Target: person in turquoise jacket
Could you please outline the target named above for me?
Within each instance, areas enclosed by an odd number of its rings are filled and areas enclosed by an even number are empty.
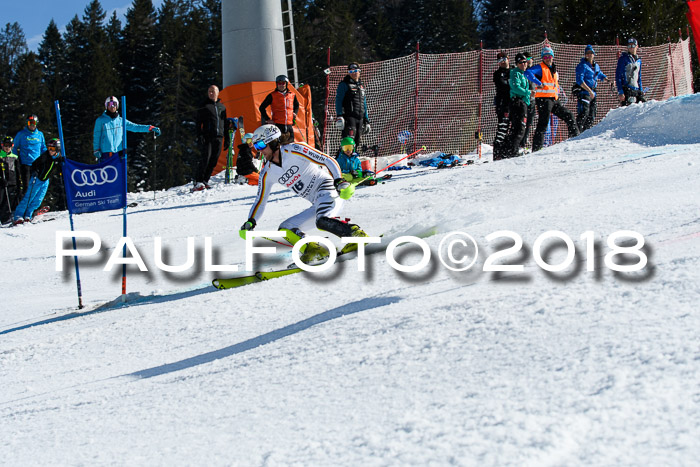
[[[19,156],[21,164],[20,173],[22,184],[22,194],[26,193],[27,188],[31,173],[31,164],[47,149],[44,135],[37,127],[39,120],[37,116],[33,114],[27,117],[27,126],[18,132],[14,140],[14,147],[15,153]]]
[[[105,112],[96,119],[93,134],[93,149],[95,158],[98,162],[104,160],[115,154],[123,155],[124,146],[123,139],[124,128],[122,123],[123,119],[118,112],[118,99],[114,96],[109,96],[105,102]],[[136,124],[126,120],[126,130],[132,132],[142,132],[140,133],[154,132],[156,136],[160,136],[160,129],[152,125],[144,125]]]
[[[31,167],[31,177],[28,183],[28,188],[26,193],[15,209],[14,216],[14,225],[30,222],[43,201],[49,186],[49,179],[53,169],[61,162],[60,144],[60,140],[54,138],[48,142],[46,151],[41,154],[33,163]]]
[[[518,53],[515,57],[515,68],[511,68],[509,76],[510,92],[510,98],[509,117],[511,124],[511,138],[506,153],[506,157],[515,157],[519,155],[520,145],[525,135],[528,111],[531,97],[530,83],[524,73],[527,67],[528,60],[523,53]]]
[[[355,140],[351,137],[347,136],[341,140],[341,149],[336,159],[340,167],[343,174],[351,176],[350,180],[363,177],[363,173],[359,156],[355,151]]]

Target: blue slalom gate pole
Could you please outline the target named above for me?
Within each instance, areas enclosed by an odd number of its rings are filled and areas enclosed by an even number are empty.
[[[61,140],[61,156],[62,160],[65,160],[65,146],[61,120],[59,100],[55,100],[55,108],[57,119],[57,123],[60,142]],[[76,276],[77,292],[78,295],[79,309],[83,309],[81,281],[79,270],[79,263],[77,255],[74,255],[74,264]],[[71,232],[74,232],[74,225],[71,211],[68,209]],[[72,236],[72,244],[74,252],[77,251],[77,246],[75,236]],[[68,198],[66,191],[65,180],[64,182],[64,195],[68,201]]]
[[[123,152],[125,172],[124,175],[124,192],[123,223],[123,237],[127,238],[127,210],[126,195],[128,192],[128,175],[127,152],[127,140],[126,117],[126,103],[125,96],[122,96],[121,101],[122,110],[123,142]],[[126,264],[122,264],[122,302],[126,302]],[[126,249],[126,242],[123,247],[123,258],[126,258],[127,247]]]

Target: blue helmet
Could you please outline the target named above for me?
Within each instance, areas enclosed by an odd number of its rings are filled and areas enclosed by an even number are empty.
[[[595,56],[595,52],[593,46],[589,44],[589,45],[586,46],[584,53],[585,54],[589,52],[593,53]]]
[[[638,47],[638,41],[634,38],[630,38],[629,37],[627,46],[630,47]]]
[[[554,52],[552,48],[548,46],[544,46],[541,53],[541,57],[543,58],[547,55],[554,57]]]

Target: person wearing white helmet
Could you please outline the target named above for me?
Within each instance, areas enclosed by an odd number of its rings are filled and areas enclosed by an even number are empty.
[[[246,133],[243,137],[243,142],[238,147],[239,152],[238,152],[236,164],[236,170],[237,174],[236,181],[242,184],[254,185],[258,185],[259,181],[259,170],[254,161],[253,133]]]
[[[96,119],[93,134],[93,154],[97,162],[104,161],[115,154],[124,155],[124,125],[122,122],[122,117],[118,114],[119,104],[118,99],[114,96],[108,96],[105,101],[105,111]],[[150,132],[154,132],[156,136],[160,136],[160,130],[157,126],[136,124],[126,120],[125,123],[127,131],[145,133]]]
[[[333,158],[303,143],[280,144],[282,133],[276,125],[263,125],[254,131],[252,142],[256,150],[264,157],[265,161],[260,177],[257,195],[249,213],[249,219],[241,226],[240,235],[244,239],[247,231],[253,230],[262,217],[272,186],[276,183],[282,184],[298,195],[311,203],[311,207],[283,221],[279,226],[279,230],[284,231],[287,239],[292,245],[305,236],[304,230],[315,227],[341,237],[364,237],[368,235],[357,225],[341,221],[337,217],[341,212],[344,200],[350,199],[354,192],[354,186],[343,179],[340,167]],[[316,242],[308,242],[302,249],[301,261],[310,265],[322,261],[330,255],[326,247]]]

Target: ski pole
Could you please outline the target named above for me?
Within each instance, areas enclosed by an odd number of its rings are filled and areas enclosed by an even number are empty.
[[[7,190],[7,185],[6,181],[7,181],[5,174],[5,166],[4,162],[2,162],[0,168],[2,173],[2,177],[5,182],[4,190],[5,192],[5,196],[7,203],[10,216],[10,220],[14,219],[13,218],[13,212],[11,206],[8,189]]]
[[[421,151],[426,150],[426,146],[422,146],[421,148],[414,152],[404,157],[385,167],[375,172],[375,175],[402,161],[405,159],[410,157],[416,154]]]
[[[154,163],[153,176],[152,188],[153,192],[153,199],[155,202],[156,198],[156,189],[157,173],[156,175],[157,167],[157,146],[156,139],[157,137],[154,131],[153,133],[154,151],[153,165]]]

